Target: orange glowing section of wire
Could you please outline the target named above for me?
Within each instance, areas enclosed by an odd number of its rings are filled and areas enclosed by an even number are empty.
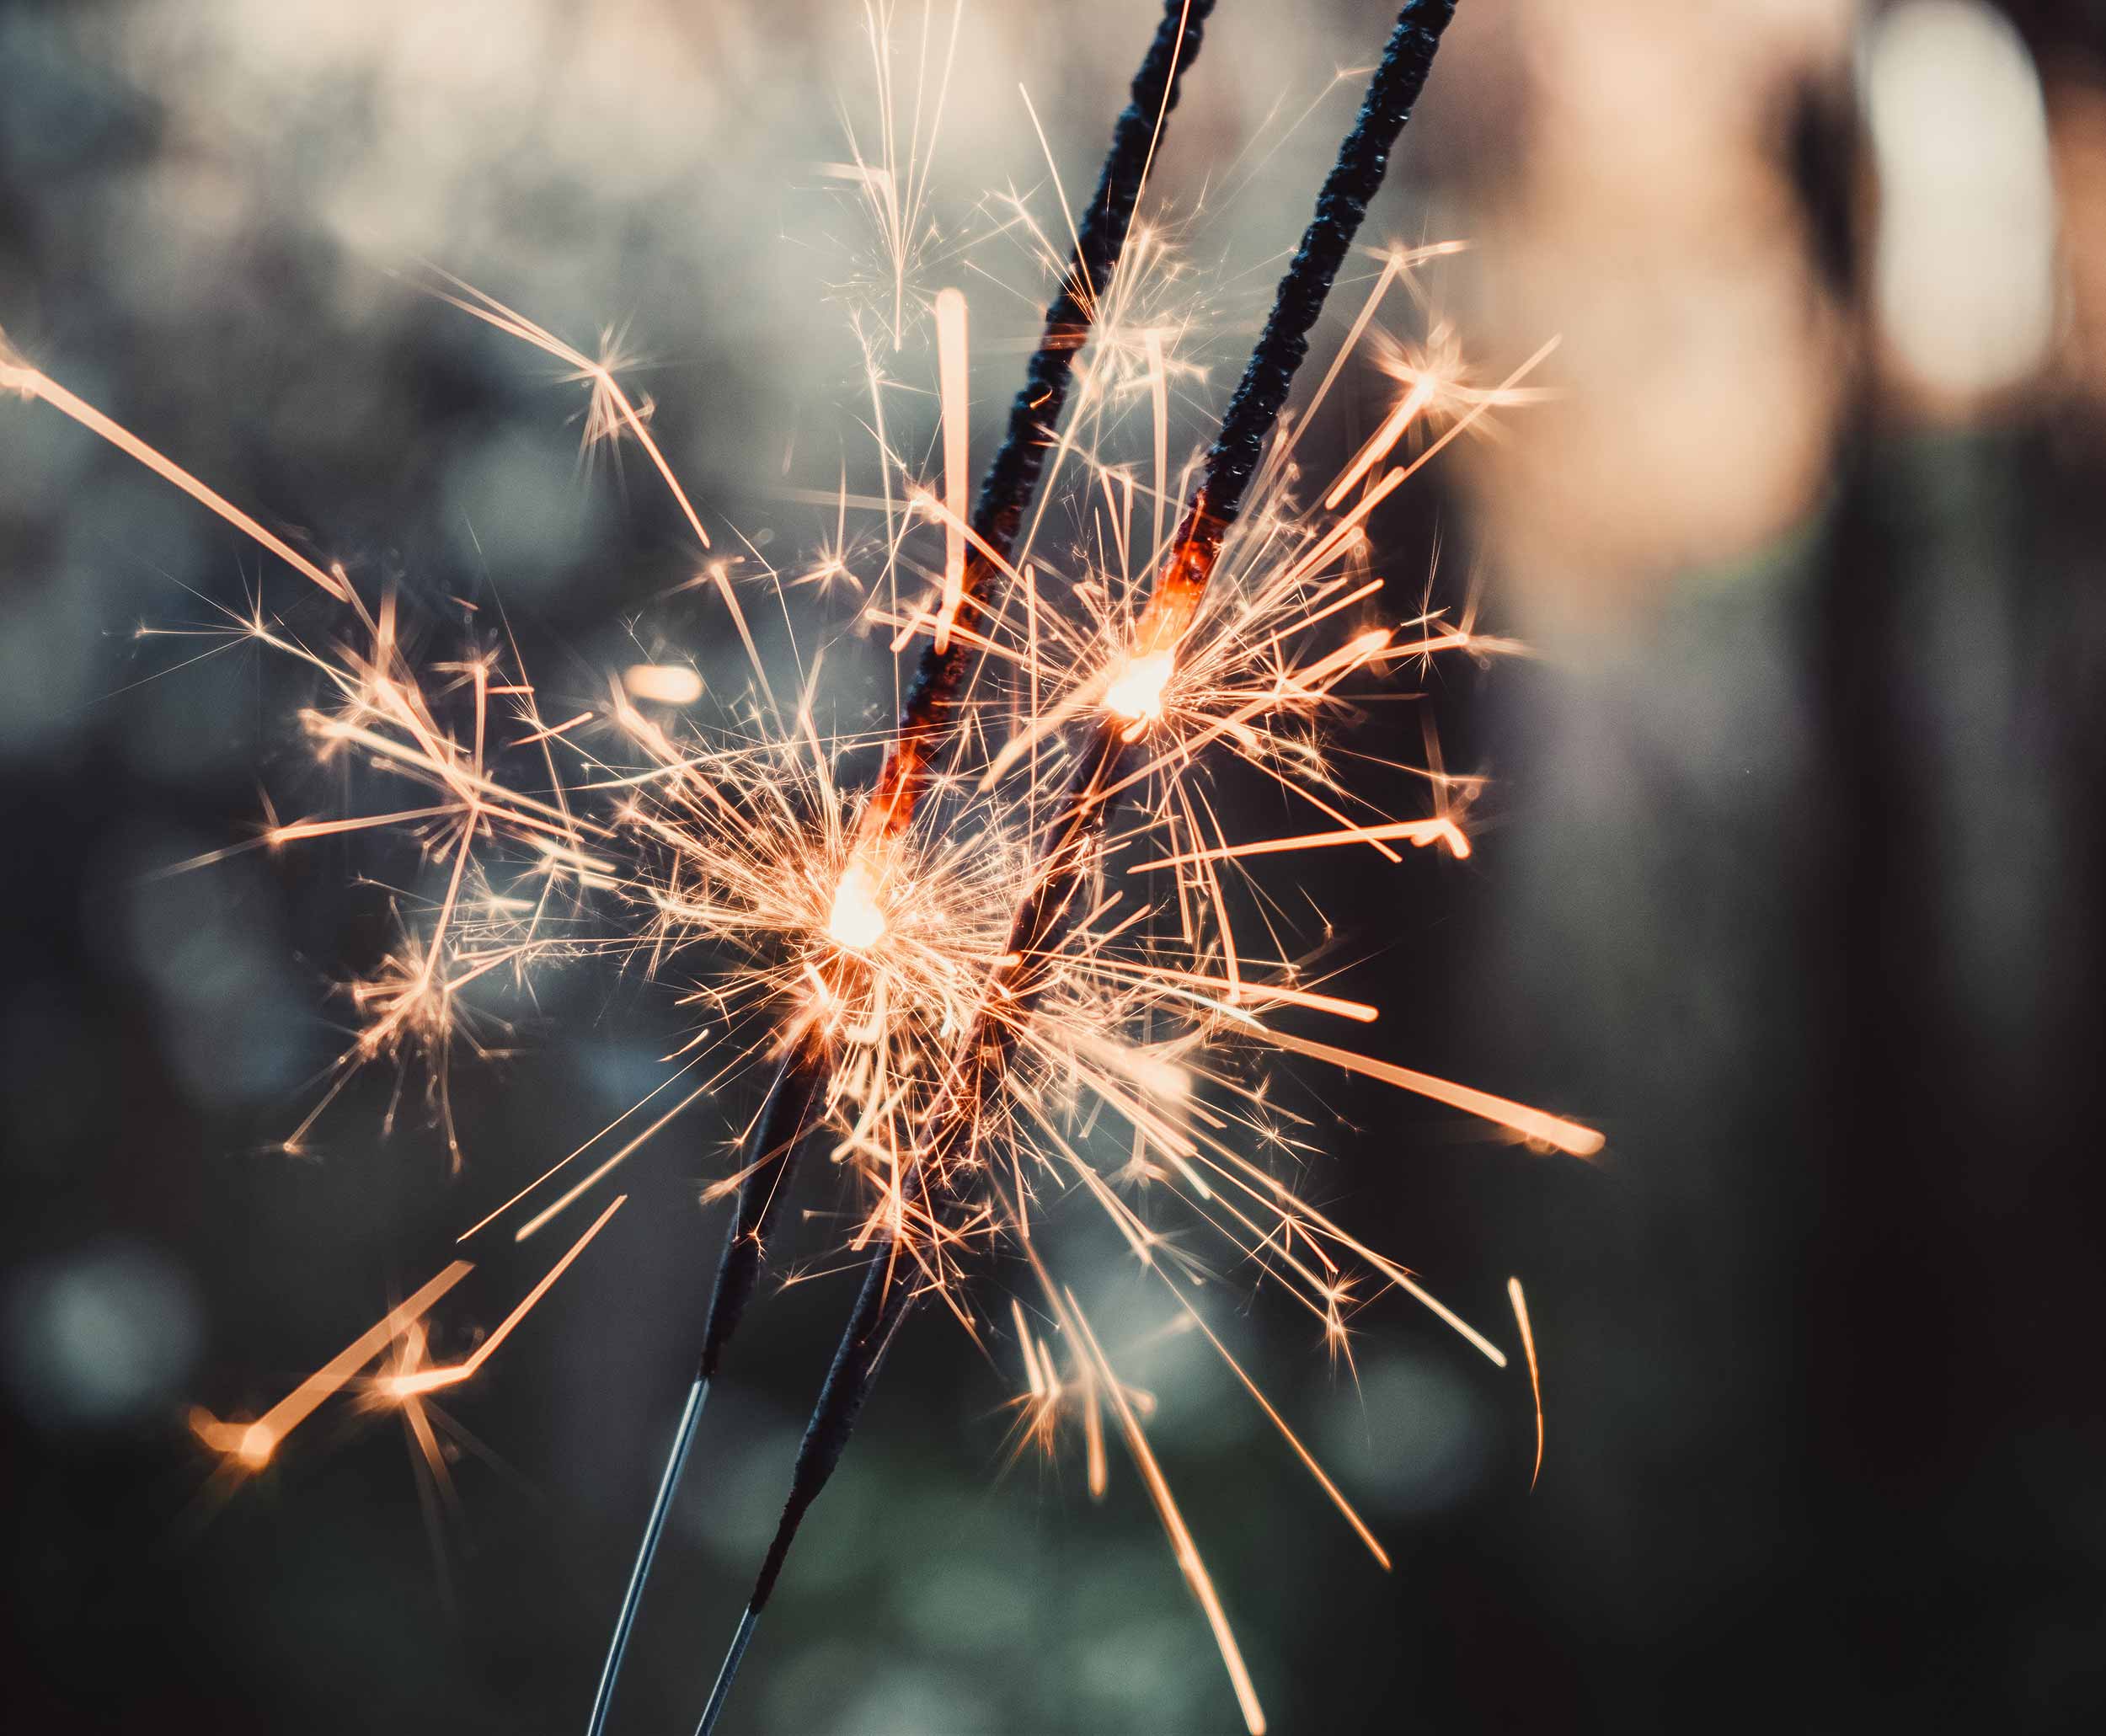
[[[1130,874],[1210,862],[1388,840],[1405,840],[1421,848],[1436,842],[1444,844],[1458,860],[1471,854],[1469,841],[1451,820],[1443,817],[1428,820],[1392,822],[1329,831],[1188,852],[1153,859],[1127,868]]]

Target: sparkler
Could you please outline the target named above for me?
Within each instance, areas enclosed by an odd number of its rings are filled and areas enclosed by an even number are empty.
[[[956,1234],[966,1178],[988,1167],[979,1150],[1017,1043],[1047,990],[1118,795],[1135,782],[1131,768],[1147,725],[1161,721],[1177,654],[1195,618],[1323,305],[1430,69],[1441,35],[1453,14],[1452,0],[1409,0],[1400,13],[1353,129],[1345,139],[1204,466],[1202,480],[1142,610],[1128,657],[1104,686],[1104,713],[1080,754],[1069,793],[1054,821],[933,1125],[900,1191],[920,1188],[933,1258],[940,1262],[945,1233]],[[837,1468],[888,1347],[927,1288],[900,1269],[901,1237],[895,1234],[876,1249],[799,1447],[785,1506],[697,1730],[711,1736],[804,1516]],[[1077,1317],[1180,1559],[1213,1628],[1252,1736],[1265,1729],[1264,1715],[1211,1581],[1093,1333]]]
[[[1059,285],[968,528],[959,517],[963,499],[953,494],[940,613],[903,702],[894,740],[828,911],[827,932],[850,952],[863,952],[882,935],[885,920],[871,894],[878,856],[911,824],[973,665],[972,628],[996,611],[1008,561],[1065,408],[1077,352],[1088,339],[1102,297],[1109,292],[1165,120],[1176,104],[1184,72],[1198,54],[1213,0],[1169,0],[1138,72]],[[785,1052],[752,1130],[706,1318],[703,1351],[645,1526],[588,1720],[588,1736],[600,1736],[610,1711],[629,1637],[713,1380],[757,1285],[777,1221],[794,1185],[796,1161],[830,1071],[823,1048],[801,1044]],[[965,457],[963,395],[964,302],[951,291],[938,306],[944,366],[946,468],[954,491],[961,487]]]
[[[1142,259],[1161,257],[1128,231],[1209,0],[1168,0],[971,517],[964,516],[963,302],[938,296],[935,323],[945,455],[941,489],[917,483],[880,439],[892,551],[917,521],[941,527],[945,553],[922,606],[871,605],[863,618],[922,645],[894,729],[876,743],[822,739],[812,711],[819,666],[785,728],[722,562],[704,569],[745,643],[774,724],[730,735],[676,727],[666,712],[702,698],[700,676],[678,662],[633,665],[596,708],[548,724],[524,675],[493,641],[420,670],[404,650],[391,592],[377,603],[0,343],[0,388],[45,402],[157,473],[322,589],[351,622],[353,640],[315,648],[257,608],[227,628],[311,670],[329,697],[301,715],[314,749],[420,785],[418,804],[366,817],[271,821],[257,846],[387,827],[418,842],[445,889],[352,1001],[362,1024],[289,1149],[366,1061],[421,1051],[457,1162],[444,1070],[466,1028],[465,990],[492,973],[594,951],[665,963],[695,951],[714,961],[692,997],[708,1015],[679,1073],[729,1054],[723,1069],[645,1118],[655,1092],[466,1232],[473,1237],[635,1116],[635,1132],[514,1233],[535,1236],[729,1072],[765,1060],[773,1077],[732,1172],[703,1196],[734,1201],[698,1362],[617,1624],[588,1728],[603,1726],[636,1610],[713,1378],[761,1279],[799,1150],[823,1125],[862,1202],[850,1247],[868,1256],[862,1287],[799,1451],[784,1512],[702,1723],[714,1724],[804,1517],[841,1457],[888,1346],[918,1303],[939,1298],[971,1329],[961,1267],[968,1250],[1002,1242],[1020,1251],[1054,1327],[1040,1337],[1016,1306],[1029,1435],[1050,1449],[1066,1413],[1082,1426],[1093,1495],[1104,1489],[1106,1414],[1135,1462],[1219,1648],[1249,1728],[1264,1721],[1224,1610],[1144,1430],[1149,1407],[1122,1382],[1075,1295],[1047,1269],[1030,1228],[1041,1185],[1085,1192],[1218,1352],[1378,1563],[1388,1557],[1347,1499],[1177,1286],[1199,1263],[1122,1198],[1125,1185],[1161,1183],[1314,1315],[1335,1354],[1364,1279],[1406,1291],[1499,1366],[1499,1347],[1237,1147],[1237,1127],[1280,1140],[1242,1060],[1269,1050],[1349,1069],[1492,1121],[1539,1147],[1591,1156],[1598,1133],[1526,1105],[1275,1027],[1268,1015],[1290,1007],[1366,1023],[1376,1012],[1237,943],[1222,884],[1250,860],[1356,846],[1399,860],[1398,845],[1467,854],[1471,780],[1449,777],[1429,742],[1430,818],[1374,816],[1330,772],[1319,729],[1349,680],[1409,660],[1517,649],[1438,614],[1318,644],[1372,595],[1366,521],[1422,463],[1521,389],[1547,346],[1493,388],[1468,385],[1451,329],[1379,358],[1403,393],[1308,513],[1295,505],[1294,432],[1274,435],[1309,337],[1430,68],[1451,0],[1407,4],[1189,493],[1168,475],[1165,332],[1106,330]],[[383,1358],[360,1397],[397,1407],[436,1470],[428,1398],[469,1379],[607,1225],[616,1198],[464,1362],[430,1364],[424,1316],[470,1268],[452,1264],[253,1424],[195,1416],[198,1435],[234,1471],[260,1469],[294,1425]],[[448,278],[433,291],[485,323],[559,359],[592,393],[585,438],[639,443],[705,549],[709,537],[607,350],[595,359],[481,291]],[[1152,529],[1136,528],[1136,485],[1061,419],[1074,382],[1145,390],[1154,416]],[[1104,505],[1095,559],[1056,596],[1032,558],[1034,493],[1071,456]],[[1193,774],[1210,750],[1258,768],[1330,825],[1232,843]],[[1382,274],[1299,425],[1306,427],[1391,286],[1443,248],[1381,253]],[[1132,1160],[1109,1178],[1078,1147],[1071,1112],[1086,1102],[1131,1128]],[[1535,1397],[1541,1467],[1541,1381],[1519,1280],[1509,1288]],[[905,233],[894,211],[893,345],[906,302]],[[839,764],[865,745],[885,753],[867,794]],[[532,752],[542,793],[521,793],[502,760]],[[1448,422],[1415,460],[1389,462],[1408,434]],[[1184,492],[1187,506],[1166,541],[1163,508]]]

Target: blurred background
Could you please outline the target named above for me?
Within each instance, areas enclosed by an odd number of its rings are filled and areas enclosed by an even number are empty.
[[[1376,523],[1392,599],[1482,591],[1482,619],[1540,654],[1437,670],[1422,706],[1381,712],[1371,745],[1438,722],[1449,765],[1492,777],[1467,863],[1339,868],[1326,913],[1356,937],[1346,991],[1384,1007],[1382,1054],[1587,1119],[1610,1136],[1597,1165],[1459,1138],[1451,1117],[1357,1082],[1288,1084],[1327,1151],[1314,1194],[1469,1316],[1501,1331],[1509,1274],[1528,1285],[1543,1365],[1547,1453],[1531,1492],[1525,1384],[1392,1298],[1357,1317],[1357,1381],[1311,1342],[1310,1321],[1231,1276],[1244,1363],[1329,1465],[1396,1557],[1382,1574],[1200,1343],[1161,1337],[1124,1349],[1163,1404],[1152,1431],[1279,1730],[2097,1728],[2106,1709],[2100,876],[2106,750],[2106,8],[2092,0],[1465,0],[1366,238],[1468,239],[1427,280],[1467,355],[1495,378],[1547,338],[1552,401],[1437,462]],[[516,1055],[456,1077],[460,1175],[414,1114],[382,1138],[388,1081],[361,1082],[318,1129],[312,1156],[274,1152],[341,1039],[329,984],[379,956],[388,914],[348,848],[244,857],[176,877],[155,871],[251,834],[260,793],[314,812],[327,798],[286,720],[302,696],[282,670],[148,627],[198,627],[262,585],[271,606],[314,623],[286,573],[44,407],[0,403],[0,1448],[9,1491],[3,1697],[21,1728],[557,1732],[580,1728],[664,1444],[682,1402],[720,1233],[696,1202],[750,1111],[750,1086],[699,1107],[631,1164],[631,1205],[476,1382],[447,1397],[462,1440],[436,1493],[393,1416],[323,1415],[223,1504],[186,1407],[256,1414],[450,1256],[452,1236],[663,1077],[681,1018],[649,986],[557,972],[519,1021]],[[75,0],[0,5],[0,321],[11,341],[55,377],[364,582],[393,577],[434,624],[453,596],[500,600],[545,692],[591,702],[610,665],[676,645],[713,678],[734,668],[676,514],[631,467],[580,467],[576,400],[540,359],[402,280],[428,259],[587,345],[614,324],[713,527],[734,526],[788,572],[833,530],[797,489],[831,490],[864,448],[861,355],[842,316],[869,261],[826,166],[874,117],[860,8],[812,0]],[[1003,1468],[1014,1371],[924,1317],[793,1559],[725,1728],[763,1733],[1226,1732],[1237,1711],[1135,1477],[1094,1506],[1074,1461]],[[1203,438],[1387,28],[1381,5],[1223,1],[1163,149],[1155,191],[1205,293],[1179,439]],[[1059,211],[1029,112],[1072,195],[1093,179],[1154,8],[1112,3],[968,6],[931,184],[930,278],[973,298],[976,397],[993,407],[1046,286],[1002,230],[1012,191],[1050,229]],[[733,1624],[847,1294],[813,1284],[767,1301],[714,1401],[616,1726],[684,1729]],[[1351,451],[1393,400],[1372,368],[1354,366],[1307,441],[1312,473]],[[446,1311],[447,1331],[489,1325],[547,1263],[493,1247]],[[853,600],[795,593],[800,643],[853,615]]]

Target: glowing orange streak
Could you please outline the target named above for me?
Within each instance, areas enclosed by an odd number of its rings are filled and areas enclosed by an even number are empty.
[[[1073,256],[1080,256],[1081,239],[1053,154],[1026,88],[1019,81],[1018,92],[1038,138],[1071,238]],[[1085,279],[1076,286],[1079,298],[1090,304],[1095,302],[1095,287]]]
[[[951,625],[963,599],[965,544],[963,531],[968,487],[969,436],[968,426],[967,306],[961,291],[946,286],[936,297],[935,312],[938,350],[946,511],[945,517],[946,547],[943,600],[934,629],[933,648],[939,655],[948,652]]]
[[[459,893],[470,855],[470,846],[478,825],[481,809],[478,799],[471,795],[463,820],[446,893],[432,929],[420,975],[420,984],[428,984],[436,967],[441,942],[452,922],[457,904]]]
[[[304,821],[275,826],[255,838],[204,853],[155,871],[152,878],[163,878],[214,864],[258,848],[276,847],[283,843],[335,833],[388,826],[426,818],[435,818],[459,813],[457,804],[448,804],[374,817],[325,821]]]
[[[1531,648],[1523,641],[1458,629],[1418,642],[1398,644],[1376,654],[1369,661],[1377,662],[1415,656],[1427,656],[1443,650],[1460,649],[1480,655],[1531,656]]]
[[[294,568],[339,601],[356,605],[353,594],[345,580],[319,568],[254,519],[151,446],[40,371],[6,361],[6,350],[0,350],[0,390],[13,389],[40,399],[93,432],[187,494]]]
[[[380,1383],[381,1390],[390,1397],[406,1397],[460,1383],[473,1375],[546,1294],[625,1202],[628,1195],[618,1195],[564,1256],[551,1269],[487,1338],[462,1363],[452,1366],[433,1367],[388,1377]]]
[[[537,835],[531,841],[552,870],[559,866],[568,868],[583,875],[607,877],[614,874],[616,865],[610,861],[591,856],[575,847],[563,843],[552,837]]]
[[[1222,991],[1228,1006],[1246,1002],[1280,1002],[1335,1014],[1362,1023],[1374,1023],[1380,1012],[1373,1005],[1278,984],[1225,980],[1166,966],[1129,965],[1117,960],[1092,959],[1080,962],[1086,969],[1116,975],[1142,984],[1160,979]]]
[[[1305,632],[1325,619],[1383,588],[1383,580],[1375,578],[1339,597],[1323,608],[1303,617],[1253,645],[1247,654],[1253,659],[1280,644],[1290,636]],[[1253,603],[1252,612],[1255,612],[1258,604]]]
[[[1256,768],[1264,771],[1292,794],[1307,802],[1344,828],[1350,828],[1358,824],[1345,811],[1319,796],[1304,784],[1282,775],[1253,752],[1232,731],[1230,734],[1230,750]],[[1390,863],[1400,865],[1403,857],[1386,841],[1372,839],[1369,846]]]
[[[582,377],[606,393],[623,420],[650,458],[705,551],[713,545],[693,506],[632,403],[607,366],[588,357],[534,322],[466,282],[441,270],[438,274],[485,306],[441,291],[430,291],[436,298],[576,368]],[[743,634],[744,622],[724,580],[719,580]]]
[[[1236,947],[1234,932],[1221,887],[1220,875],[1210,869],[1200,875],[1214,911],[1222,947],[1222,962],[1232,1001],[1241,1001],[1243,991],[1242,963]],[[1217,815],[1202,797],[1199,799],[1211,823],[1216,840],[1226,846],[1226,835]],[[1189,815],[1191,802],[1182,789],[1179,793]],[[1192,827],[1194,836],[1205,836],[1195,823]],[[1371,1007],[1367,1010],[1367,1018],[1375,1016]]]
[[[1225,1196],[1217,1196],[1202,1185],[1196,1191],[1218,1205],[1253,1237],[1258,1247],[1272,1247],[1283,1265],[1328,1305],[1321,1308],[1291,1285],[1284,1285],[1288,1295],[1328,1327],[1334,1322],[1339,1290],[1297,1257],[1288,1240],[1275,1244],[1275,1230],[1268,1231]],[[1091,1190],[1144,1264],[1159,1270],[1152,1252],[1157,1239],[1106,1186],[1039,1114],[1034,1117]],[[1292,1227],[1291,1207],[1317,1217],[1272,1177],[1238,1156],[1235,1161],[1269,1185],[1271,1198],[1218,1163],[1211,1165],[1222,1176],[1279,1215],[1286,1227]],[[1505,1366],[1504,1354],[1432,1297],[1411,1283],[1408,1275],[1366,1250],[1358,1250],[1481,1349],[1497,1365]],[[1211,1215],[1193,1205],[1195,1215],[1239,1247],[1244,1247]],[[1304,1235],[1309,1247],[1334,1272],[1337,1269],[1309,1236]]]
[[[1258,1403],[1384,1570],[1391,1570],[1392,1560],[1339,1490],[1248,1374],[1181,1294],[1172,1289],[1172,1295]]]
[[[1590,1157],[1605,1146],[1605,1136],[1595,1130],[1486,1092],[1341,1049],[1297,1037],[1269,1027],[1259,1026],[1267,1041],[1294,1052],[1331,1063],[1459,1108],[1577,1156]]]
[[[1280,445],[1275,462],[1283,464],[1291,454],[1302,432],[1311,424],[1349,357],[1353,354],[1387,290],[1419,259],[1451,249],[1454,244],[1444,243],[1407,253],[1392,248],[1385,254],[1383,269],[1301,417]]]
[[[1451,819],[1439,819],[1394,822],[1257,841],[1157,858],[1131,867],[1125,872],[1137,873],[1206,862],[1391,839],[1405,839],[1421,847],[1438,841],[1445,843],[1457,859],[1469,857],[1472,847]]]
[[[943,522],[947,529],[955,531],[1014,584],[1024,584],[1022,574],[971,526],[961,513],[949,504],[923,489],[912,494],[911,501],[916,507]]]
[[[267,1462],[279,1443],[355,1374],[474,1269],[470,1262],[455,1261],[307,1378],[256,1421],[247,1425],[193,1422],[206,1444],[239,1459],[244,1467],[254,1470]]]
[[[1280,582],[1284,585],[1295,585],[1315,572],[1343,548],[1376,508],[1401,485],[1408,473],[1400,467],[1387,473],[1337,524],[1283,574]]]
[[[1126,1442],[1170,1540],[1179,1567],[1203,1609],[1227,1668],[1250,1736],[1263,1736],[1267,1724],[1247,1669],[1199,1552],[1124,1391],[1071,1290],[1064,1292],[1069,1311],[1088,1348],[1120,1421]]]
[[[708,1090],[706,1083],[694,1091],[562,1196],[515,1231],[515,1242],[523,1242],[530,1237],[641,1147]]]
[[[1538,1360],[1529,1315],[1519,1277],[1509,1277],[1508,1291],[1523,1343],[1534,1401],[1536,1426],[1536,1452],[1531,1482],[1531,1492],[1539,1477],[1544,1453],[1544,1427]]]
[[[458,813],[456,804],[448,804],[377,816],[293,822],[270,828],[257,842],[272,846],[343,832],[398,825],[418,820]],[[214,852],[223,856],[229,852]]]
[[[1032,1338],[1019,1301],[1012,1296],[1013,1314],[1026,1366],[1031,1395],[1035,1398],[1045,1398],[1046,1392],[1046,1382],[1034,1349]]]
[[[1500,401],[1503,395],[1534,370],[1557,349],[1561,339],[1553,336],[1505,378],[1499,387],[1489,393],[1410,463],[1389,474],[1398,483],[1418,472]],[[1342,488],[1326,499],[1326,506],[1334,506],[1342,492]]]
[[[446,1467],[443,1450],[424,1407],[413,1405],[405,1408],[404,1418],[424,1459],[439,1498],[457,1514],[460,1505]]]
[[[1139,203],[1139,190],[1145,190],[1170,101],[1170,88],[1166,85],[1152,131],[1148,152],[1144,159],[1135,200],[1136,209]],[[1179,30],[1179,48],[1173,53],[1180,52],[1189,20],[1189,0],[1186,0],[1180,11]],[[1114,264],[1114,274],[1119,262],[1115,256]]]
[[[1270,1202],[1290,1228],[1300,1219],[1317,1226],[1342,1246],[1363,1258],[1391,1283],[1409,1295],[1468,1342],[1497,1367],[1505,1368],[1509,1360],[1502,1349],[1418,1283],[1407,1270],[1353,1237],[1266,1172],[1217,1140],[1209,1142],[1238,1169],[1264,1185],[1274,1197]],[[1304,1237],[1328,1267],[1334,1265],[1304,1226]],[[1312,1286],[1328,1301],[1335,1301],[1335,1290],[1312,1279]],[[1283,1246],[1280,1256],[1291,1269],[1307,1273]],[[1245,1183],[1246,1190],[1262,1200],[1265,1194]],[[1218,1172],[1232,1177],[1233,1172],[1216,1163]]]
[[[430,291],[441,300],[572,366],[599,391],[603,391],[621,419],[650,461],[704,550],[713,546],[694,506],[629,397],[605,364],[591,360],[538,325],[457,278],[442,271],[438,274],[485,305],[482,306],[441,291]],[[772,707],[774,697],[747,622],[730,582],[727,568],[713,564],[704,574],[714,585],[730,616],[764,695]]]
[[[1061,1148],[1077,1174],[1107,1213],[1143,1265],[1152,1268],[1156,1264],[1151,1231],[1082,1158],[1064,1145]]]
[[[1108,1469],[1098,1381],[1094,1369],[1086,1362],[1083,1365],[1084,1394],[1084,1421],[1087,1486],[1093,1500],[1102,1501],[1108,1488]]]
[[[1031,653],[1024,653],[954,622],[949,628],[954,638],[984,654],[997,657],[1014,666],[1026,670],[1034,679],[1051,679],[1054,672]],[[895,633],[887,648],[895,653],[904,649],[919,632],[934,626],[938,617],[923,609],[907,616],[896,615],[881,607],[867,608],[862,618],[871,624],[895,628]]]
[[[557,1162],[456,1238],[457,1246],[471,1237],[572,1162],[678,1079],[687,1071],[684,1067],[647,1093],[569,1154]]]
[[[595,713],[587,709],[559,725],[546,726],[531,734],[517,739],[510,744],[515,748],[546,741],[560,735],[592,718]]]
[[[1154,498],[1151,551],[1162,548],[1164,509],[1169,485],[1168,473],[1168,422],[1167,377],[1160,332],[1151,327],[1142,334],[1149,366],[1149,382],[1152,413],[1156,485]]]
[[[1434,386],[1431,376],[1421,376],[1337,481],[1323,502],[1326,510],[1334,510],[1359,481],[1397,445],[1412,420],[1432,398]]]

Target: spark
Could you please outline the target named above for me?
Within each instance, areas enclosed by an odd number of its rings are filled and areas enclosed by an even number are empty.
[[[476,1373],[525,1317],[530,1313],[627,1200],[628,1195],[617,1195],[499,1325],[464,1361],[452,1365],[417,1367],[407,1358],[404,1366],[378,1380],[375,1391],[385,1398],[404,1402],[467,1381]]]
[[[200,1440],[240,1471],[253,1472],[268,1464],[287,1435],[372,1360],[473,1269],[471,1263],[455,1260],[303,1381],[259,1418],[247,1424],[222,1422],[200,1409],[193,1411],[190,1424]]]
[[[1531,1320],[1521,1282],[1518,1277],[1509,1277],[1507,1290],[1522,1342],[1531,1381],[1535,1414],[1536,1450],[1530,1486],[1532,1492],[1541,1472],[1544,1447],[1544,1429],[1539,1366]]]
[[[339,602],[355,602],[348,583],[340,573],[325,571],[181,467],[49,377],[20,360],[0,333],[0,392],[14,392],[45,403],[167,481],[278,557]]]
[[[1264,1039],[1279,1047],[1334,1065],[1433,1099],[1506,1127],[1532,1141],[1581,1157],[1593,1157],[1603,1149],[1606,1138],[1598,1131],[1494,1095],[1356,1053],[1269,1028]]]
[[[1250,1736],[1263,1736],[1267,1723],[1247,1668],[1211,1578],[1167,1482],[1120,1383],[1111,1372],[1096,1335],[1070,1291],[1063,1291],[1067,1310],[1103,1379],[1122,1432],[1170,1541],[1176,1560],[1204,1611],[1224,1662]]]
[[[1136,724],[1160,720],[1163,713],[1166,691],[1175,667],[1175,649],[1167,648],[1131,656],[1111,674],[1102,702],[1107,710]]]
[[[1138,873],[1199,863],[1386,840],[1404,840],[1420,848],[1437,842],[1446,846],[1452,856],[1460,860],[1472,854],[1468,840],[1451,820],[1444,817],[1424,820],[1395,821],[1244,843],[1157,858],[1128,867],[1127,873]]]

